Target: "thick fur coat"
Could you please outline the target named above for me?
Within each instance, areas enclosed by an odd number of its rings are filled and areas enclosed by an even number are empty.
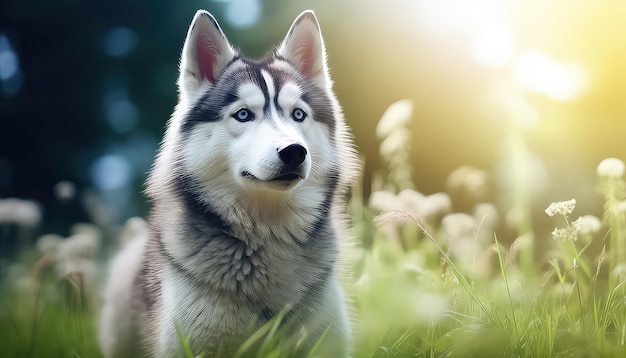
[[[182,356],[182,346],[176,330],[187,340],[194,354],[230,356],[257,329],[280,312],[286,312],[285,329],[298,346],[297,354],[307,354],[327,329],[318,352],[320,356],[340,357],[349,355],[350,328],[344,296],[337,277],[337,259],[340,242],[346,238],[341,218],[344,207],[342,198],[355,168],[356,160],[340,108],[334,95],[326,63],[326,53],[318,22],[312,11],[305,11],[296,19],[280,46],[258,61],[245,58],[230,45],[213,16],[205,11],[198,11],[189,29],[181,57],[179,84],[179,102],[168,124],[167,131],[147,182],[147,192],[153,204],[147,236],[132,241],[112,262],[100,324],[100,341],[105,357]]]

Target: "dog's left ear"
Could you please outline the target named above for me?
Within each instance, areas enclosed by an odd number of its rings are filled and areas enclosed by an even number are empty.
[[[304,77],[313,81],[324,87],[330,87],[331,83],[326,64],[326,52],[319,24],[314,12],[310,10],[306,10],[299,15],[295,20],[278,50],[278,54],[284,58],[297,68]]]
[[[198,10],[195,15],[189,28],[181,56],[179,86],[182,96],[197,89],[203,83],[207,81],[214,85],[224,69],[236,54],[214,17],[209,12],[202,10]]]

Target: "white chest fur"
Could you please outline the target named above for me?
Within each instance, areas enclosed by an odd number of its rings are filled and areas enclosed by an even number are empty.
[[[202,291],[176,272],[175,269],[170,268],[163,271],[162,300],[162,309],[158,314],[158,328],[159,344],[157,356],[173,356],[180,352],[181,346],[176,330],[188,341],[194,354],[201,354],[210,355],[218,350],[229,351],[236,348],[240,344],[252,327],[241,326],[243,322],[253,323],[258,319],[251,307],[226,298],[215,292]]]

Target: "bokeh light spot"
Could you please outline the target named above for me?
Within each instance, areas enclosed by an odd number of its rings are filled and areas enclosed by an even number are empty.
[[[104,37],[104,50],[107,55],[118,57],[129,55],[136,47],[138,40],[135,31],[127,27],[117,27],[109,30]]]
[[[74,183],[68,180],[64,180],[59,182],[54,186],[53,190],[55,195],[59,200],[64,201],[68,201],[74,198],[76,194],[77,189]]]
[[[138,121],[138,111],[136,106],[128,99],[118,99],[107,104],[105,109],[106,113],[105,114],[107,122],[114,131],[120,133],[126,133],[135,128]]]
[[[136,127],[139,121],[139,110],[135,104],[128,98],[127,90],[124,85],[119,85],[107,91],[103,98],[103,103],[104,117],[107,123],[112,130],[118,133],[128,133]]]
[[[5,96],[13,96],[22,88],[22,77],[19,64],[19,58],[17,53],[12,48],[8,39],[4,34],[0,34],[0,89]]]
[[[132,173],[131,166],[128,160],[120,155],[110,154],[98,158],[92,163],[90,174],[91,174],[91,178],[96,187],[101,190],[112,190],[124,188],[130,184]]]
[[[259,21],[262,13],[262,6],[260,0],[233,0],[228,3],[226,9],[226,17],[230,24],[234,27],[242,29],[251,27]]]
[[[18,69],[18,63],[16,54],[10,50],[0,51],[0,80],[6,80],[12,77],[17,73]]]

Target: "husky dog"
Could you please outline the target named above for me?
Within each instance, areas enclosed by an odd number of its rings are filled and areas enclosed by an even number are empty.
[[[195,354],[230,356],[258,328],[280,312],[287,312],[285,327],[301,353],[306,354],[319,342],[317,353],[331,358],[349,355],[350,326],[336,267],[339,242],[345,236],[342,221],[342,198],[356,166],[356,158],[327,69],[325,48],[317,19],[312,11],[306,11],[297,17],[280,46],[259,61],[245,58],[232,48],[212,14],[200,9],[192,20],[181,55],[178,104],[168,124],[165,136],[147,182],[147,192],[153,203],[147,237],[132,241],[113,262],[100,324],[99,340],[106,357],[181,356],[183,351],[179,334]]]

